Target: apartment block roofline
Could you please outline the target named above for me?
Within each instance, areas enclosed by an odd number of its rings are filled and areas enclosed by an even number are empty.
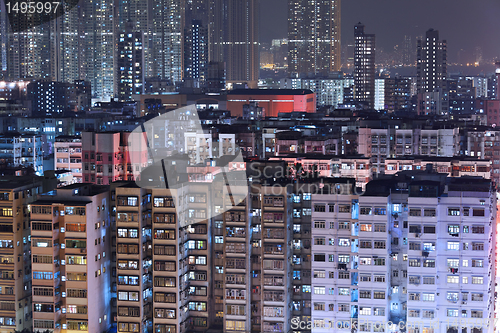
[[[35,183],[42,182],[43,178],[43,177],[39,176],[35,176],[28,175],[24,176],[4,176],[0,177],[0,191],[3,190],[10,190],[16,188],[34,184]]]
[[[407,156],[395,157],[390,157],[386,158],[386,161],[405,160],[417,160],[433,162],[438,162],[459,161],[490,161],[490,159],[480,158],[468,156],[455,156],[451,157],[439,156],[434,157],[430,156],[420,155],[405,155]]]
[[[234,90],[228,91],[228,95],[304,95],[313,94],[312,90],[306,89],[236,89]]]

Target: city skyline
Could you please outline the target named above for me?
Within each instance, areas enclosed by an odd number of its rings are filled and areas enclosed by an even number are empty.
[[[500,57],[500,43],[491,42],[500,39],[500,30],[496,28],[496,18],[500,13],[500,3],[488,0],[473,2],[464,0],[435,2],[431,0],[412,2],[393,0],[376,1],[366,0],[352,0],[350,1],[342,1],[342,31],[351,31],[355,24],[360,21],[370,27],[370,31],[377,35],[378,46],[389,52],[396,45],[402,46],[405,35],[411,36],[415,44],[418,36],[423,36],[428,29],[432,28],[440,31],[442,37],[449,42],[449,52],[451,62],[458,61],[458,53],[461,49],[465,50],[467,61],[472,62],[474,58],[474,51],[477,46],[483,49],[484,58],[493,59]],[[261,42],[270,43],[272,39],[287,38],[287,0],[272,0],[261,6],[260,36]],[[342,38],[342,45],[351,44],[355,41],[350,33],[343,33]],[[478,17],[482,18],[479,25],[473,22]],[[472,24],[462,24],[462,22],[469,22]]]
[[[6,5],[0,4],[0,333],[417,333],[500,333],[500,310],[497,229],[500,224],[500,60],[494,73],[480,70],[490,62],[497,46],[470,45],[484,43],[482,29],[496,30],[488,36],[495,45],[497,30],[488,20],[500,5],[479,4],[457,9],[464,0],[411,3],[380,0],[275,0],[269,4],[261,0],[88,0],[49,23],[6,35]],[[456,71],[453,56],[476,70],[473,74]],[[466,24],[472,16],[489,9],[474,27]],[[24,16],[13,22],[22,29]],[[286,29],[285,39],[273,39]],[[34,2],[21,2],[27,11]],[[273,38],[270,48],[264,41]]]

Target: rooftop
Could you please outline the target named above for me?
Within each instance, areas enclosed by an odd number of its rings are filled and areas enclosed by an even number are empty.
[[[228,95],[284,95],[304,95],[313,94],[312,90],[304,89],[236,89],[228,92]]]
[[[43,177],[31,176],[3,176],[1,177],[0,178],[0,189],[6,190],[10,190],[29,185],[41,185],[41,180],[42,182]]]

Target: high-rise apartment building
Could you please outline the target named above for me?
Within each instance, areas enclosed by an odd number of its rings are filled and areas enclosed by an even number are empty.
[[[375,98],[375,34],[365,34],[365,25],[358,23],[354,28],[355,47],[354,54],[354,74],[355,96],[355,100],[359,102],[365,103],[368,108],[374,108]]]
[[[359,331],[378,332],[398,329],[389,327],[387,323],[405,324],[409,332],[448,332],[462,330],[469,332],[492,332],[493,290],[495,275],[494,254],[496,199],[489,180],[477,178],[446,178],[446,175],[422,172],[398,175],[390,179],[377,180],[367,184],[367,191],[362,195],[340,190],[333,194],[312,196],[313,243],[312,280],[312,321],[318,332],[330,331],[331,324],[339,331],[350,331],[354,323]],[[474,321],[474,325],[463,327],[460,319]]]
[[[82,33],[83,35],[83,45],[82,49],[83,55],[82,72],[81,79],[91,82],[92,90],[92,98],[101,101],[109,101],[114,97],[115,91],[114,69],[115,39],[114,5],[113,1],[107,0],[91,0],[81,4],[83,13],[80,19],[83,25]]]
[[[439,92],[439,99],[440,107],[435,109],[442,113],[448,112],[448,96],[446,91],[447,69],[447,44],[445,40],[439,40],[439,31],[431,29],[426,32],[425,38],[417,40],[417,93],[424,96],[428,93]],[[425,97],[420,99],[425,102]]]
[[[62,15],[54,20],[54,24],[59,29],[51,36],[59,46],[54,53],[55,56],[53,60],[57,68],[54,80],[70,83],[83,78],[82,67],[84,63],[83,37],[85,32],[83,23],[81,19],[83,12],[83,6],[77,5],[70,10],[64,11]]]
[[[289,244],[293,238],[292,230],[290,226],[292,211],[291,191],[290,187],[263,183],[261,184],[252,183],[250,196],[252,217],[251,226],[252,230],[251,245],[251,264],[252,270],[247,270],[247,275],[250,279],[251,295],[250,307],[251,311],[251,331],[262,332],[289,332],[292,315],[291,309],[292,295],[290,289],[293,279],[292,265],[290,259],[292,255],[292,249]],[[225,323],[226,331],[236,330],[228,324],[228,317],[226,314]],[[226,288],[231,287],[227,284],[229,270],[226,274]],[[226,258],[226,271],[230,262]],[[237,279],[239,274],[235,274]]]
[[[0,61],[0,77],[4,78],[6,74],[7,68],[7,40],[8,35],[7,32],[8,27],[7,14],[5,4],[0,4]]]
[[[185,78],[195,80],[199,85],[199,82],[203,82],[207,79],[208,57],[208,31],[206,27],[202,25],[202,20],[192,20],[190,24],[186,28],[184,37],[185,39],[184,54],[185,58],[184,62]]]
[[[31,278],[30,245],[30,229],[28,205],[36,199],[36,195],[42,192],[42,180],[29,177],[2,177],[0,184],[0,267],[1,276],[0,283],[0,292],[1,298],[0,305],[1,311],[0,318],[0,332],[5,333],[16,330],[20,331],[32,328],[32,301]]]
[[[213,0],[210,5],[209,41],[210,39],[209,61],[226,62],[226,82],[229,84],[246,84],[251,88],[257,88],[260,64],[259,59],[259,53],[258,40],[259,36],[258,25],[258,0],[233,1],[227,0]]]
[[[89,184],[75,184],[40,196],[30,207],[31,235],[32,282],[33,298],[31,303],[33,314],[33,326],[35,330],[59,332],[64,332],[76,330],[92,332],[100,332],[108,330],[112,321],[110,300],[111,282],[111,273],[110,265],[111,255],[110,210],[109,191],[107,187],[100,187]]]
[[[444,89],[446,84],[447,74],[447,55],[446,40],[439,40],[439,31],[431,29],[426,32],[425,39],[419,39],[417,42],[417,88],[419,93],[428,92],[433,92],[437,88]]]
[[[144,33],[135,31],[133,22],[127,22],[125,25],[125,30],[120,32],[118,38],[116,60],[117,64],[116,69],[116,82],[118,99],[122,101],[130,100],[133,94],[140,94],[144,92],[145,80],[144,71],[145,67],[144,56]]]
[[[12,25],[21,29],[26,24],[20,16],[13,15],[13,20],[9,22],[11,26],[7,24],[4,31],[7,33],[3,40],[7,43],[5,48],[6,62],[6,76],[14,80],[26,78],[47,79],[54,78],[56,67],[51,58],[55,49],[55,44],[51,37],[54,32],[54,26],[51,22],[40,25],[21,31],[14,32],[11,27]],[[0,16],[0,19],[7,19],[7,16],[3,17]]]
[[[341,67],[341,0],[314,1],[298,0],[288,0],[288,71],[291,76],[302,76],[310,74],[319,75],[325,75],[335,71],[340,71]]]
[[[239,244],[225,244],[224,239],[225,234],[235,237],[236,241],[241,241],[241,235],[250,235],[242,229],[250,229],[246,223],[246,205],[236,206],[236,210],[242,210],[234,221],[237,227],[224,227],[222,217],[219,213],[225,208],[231,208],[234,201],[229,197],[223,198],[222,183],[219,179],[213,182],[193,182],[183,187],[164,189],[159,188],[145,189],[138,188],[135,184],[125,184],[116,187],[112,196],[116,206],[117,250],[117,302],[118,312],[117,319],[118,331],[129,332],[141,331],[154,328],[154,332],[203,332],[214,325],[222,327],[222,320],[225,309],[223,302],[224,274],[232,271],[239,272],[249,267],[249,257]],[[233,289],[232,299],[235,305],[241,304],[241,299],[249,299],[249,292],[236,293]],[[225,249],[234,254],[227,258],[224,264],[222,252],[217,252],[217,247],[221,251]],[[246,193],[247,186],[232,187],[232,189]],[[248,249],[249,244],[242,242],[243,249]],[[243,287],[247,289],[249,284],[242,281]]]

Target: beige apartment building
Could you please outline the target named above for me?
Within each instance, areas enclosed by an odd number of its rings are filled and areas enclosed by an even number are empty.
[[[111,322],[110,313],[110,289],[111,276],[110,263],[111,257],[110,212],[109,191],[107,187],[84,184],[75,184],[43,194],[30,206],[33,295],[32,299],[33,325],[35,330],[44,330],[48,329],[52,332],[102,332],[108,330]]]
[[[30,255],[30,233],[28,209],[28,205],[35,200],[37,194],[42,192],[42,183],[40,178],[24,177],[1,177],[0,182],[0,332],[5,333],[17,330],[30,329],[32,325]]]

